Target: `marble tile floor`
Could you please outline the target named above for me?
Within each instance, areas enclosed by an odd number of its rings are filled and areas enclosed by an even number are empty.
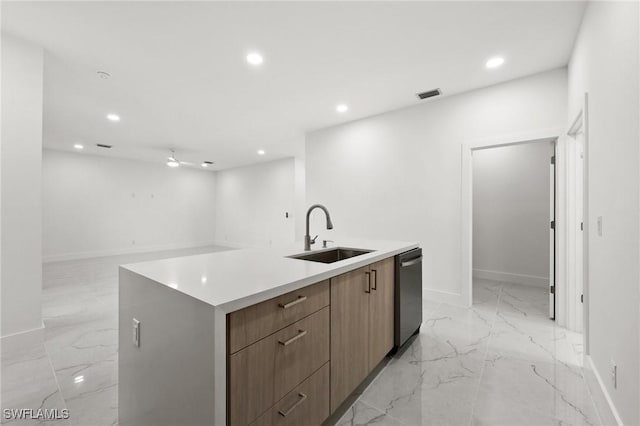
[[[395,355],[338,422],[339,426],[364,425],[524,425],[598,425],[612,423],[603,422],[587,386],[582,366],[581,335],[556,326],[548,317],[548,295],[546,289],[476,279],[474,283],[474,304],[470,309],[424,301],[424,321],[419,334],[407,349]]]
[[[69,419],[56,421],[34,420],[7,420],[3,414],[1,420],[2,424],[31,425],[105,426],[117,424],[117,417],[118,265],[143,261],[211,252],[229,249],[222,247],[209,246],[189,249],[106,257],[64,262],[47,263],[43,265],[43,281],[42,310],[44,327],[44,343],[8,349],[2,346],[1,391],[0,397],[2,408],[57,409],[62,416],[62,409],[68,409]]]
[[[602,422],[586,386],[581,365],[581,336],[556,326],[547,318],[546,291],[505,283],[478,280],[474,285],[474,306],[468,309],[424,300],[424,320],[420,333],[406,349],[396,354],[339,421],[338,425],[369,425],[598,425]],[[117,264],[223,250],[219,247],[203,247],[195,249],[45,264],[43,290],[44,344],[2,352],[2,408],[30,408],[69,409],[70,419],[55,421],[6,421],[2,423],[21,425],[56,425],[105,426],[117,424]]]

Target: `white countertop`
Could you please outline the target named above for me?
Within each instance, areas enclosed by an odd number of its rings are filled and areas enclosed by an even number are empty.
[[[231,312],[323,280],[358,268],[376,261],[402,253],[417,247],[417,243],[391,241],[357,241],[349,240],[327,249],[317,249],[312,251],[320,251],[338,247],[366,249],[374,251],[348,259],[328,264],[285,257],[305,252],[301,244],[291,248],[240,249],[123,265],[121,267],[204,302],[227,312]]]

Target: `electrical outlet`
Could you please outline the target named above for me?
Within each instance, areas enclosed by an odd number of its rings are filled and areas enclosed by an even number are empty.
[[[615,363],[615,361],[611,360],[611,378],[614,390],[615,389],[617,388],[617,366]]]

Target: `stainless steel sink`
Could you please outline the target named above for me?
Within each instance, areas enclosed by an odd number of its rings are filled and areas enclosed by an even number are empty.
[[[338,248],[308,253],[296,254],[288,257],[296,259],[325,263],[332,263],[372,252],[374,250],[359,249],[338,247]]]

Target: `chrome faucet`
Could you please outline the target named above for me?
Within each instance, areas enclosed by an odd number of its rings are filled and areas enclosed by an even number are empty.
[[[311,250],[311,245],[315,243],[317,236],[311,239],[309,231],[309,227],[310,215],[315,208],[319,208],[323,210],[326,216],[326,229],[333,229],[333,226],[329,212],[325,206],[318,204],[314,204],[308,209],[306,217],[306,232],[304,246],[305,244],[304,250],[307,251]]]

